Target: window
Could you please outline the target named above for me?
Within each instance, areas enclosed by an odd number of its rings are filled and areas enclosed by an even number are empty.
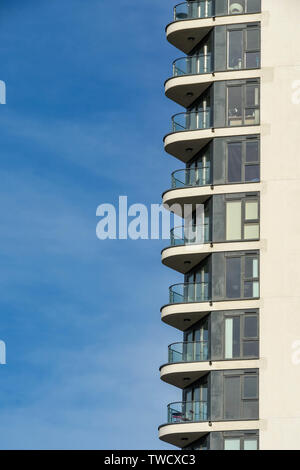
[[[257,125],[259,124],[260,117],[259,110],[259,84],[256,79],[253,81],[248,81],[242,84],[232,84],[228,85],[227,98],[228,107],[227,116],[227,122],[228,126]]]
[[[258,419],[258,369],[248,370],[246,371],[241,370],[231,371],[224,371],[223,381],[224,393],[224,413],[223,418],[226,420],[254,419]]]
[[[183,392],[183,399],[186,417],[188,421],[202,421],[208,419],[208,376],[206,376],[201,378],[198,382],[187,388]]]
[[[233,30],[228,32],[228,65],[227,65],[229,69],[240,69],[244,68],[243,65],[243,57],[244,53],[243,48],[243,30]]]
[[[258,432],[244,432],[242,431],[238,433],[234,432],[230,433],[230,438],[228,433],[223,433],[224,450],[246,450],[244,451],[253,450],[258,450]]]
[[[237,14],[253,13],[260,12],[261,8],[261,0],[228,0],[228,11],[230,15]]]
[[[255,240],[259,239],[259,201],[257,197],[251,197],[245,197],[241,199],[231,199],[226,201],[226,241],[243,240]]]
[[[260,28],[258,24],[253,24],[244,26],[240,25],[230,28],[227,33],[228,39],[228,48],[227,69],[247,69],[258,68],[260,65]]]
[[[240,240],[242,237],[241,224],[242,226],[242,201],[234,201],[232,202],[227,202],[226,205],[226,240]]]
[[[258,279],[259,275],[258,273],[259,269],[258,262],[258,256],[245,256],[245,267],[244,290],[244,298],[250,298],[259,297],[259,283]]]
[[[227,150],[226,152],[227,156],[227,183],[256,182],[260,180],[259,150],[259,138],[253,137],[238,141],[228,141],[226,146]]]
[[[258,397],[258,378],[256,374],[246,375],[246,373],[244,377],[243,392],[243,399],[257,399]]]
[[[245,200],[244,203],[244,240],[259,239],[259,205],[258,200]]]
[[[258,334],[259,336],[258,329],[258,318],[257,314],[250,314],[244,316],[243,334],[242,343],[242,351],[243,357],[259,357],[259,343]]]
[[[237,316],[232,318],[226,318],[225,321],[225,359],[230,359],[240,357],[240,318],[241,317]]]
[[[226,298],[259,298],[259,263],[257,254],[246,254],[244,255],[230,255],[226,256]]]
[[[258,358],[259,356],[258,320],[258,315],[255,311],[251,313],[243,313],[232,315],[225,315],[224,324],[224,330],[225,334],[224,345],[225,350],[224,355],[225,359],[242,358]]]
[[[240,439],[238,438],[225,438],[224,443],[224,450],[241,450],[240,443]]]
[[[206,259],[202,264],[193,271],[185,275],[185,283],[184,296],[185,302],[200,302],[209,300],[210,288],[210,280],[209,265]]]
[[[248,451],[251,450],[258,450],[258,442],[257,438],[245,438],[244,441],[244,450]]]
[[[186,185],[195,186],[199,186],[206,185],[211,183],[211,168],[210,157],[211,149],[210,145],[209,145],[202,149],[200,154],[191,162],[187,164],[186,179]]]
[[[226,294],[228,298],[241,298],[241,257],[228,257],[226,260]]]

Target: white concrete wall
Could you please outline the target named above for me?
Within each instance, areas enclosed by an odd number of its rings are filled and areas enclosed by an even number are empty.
[[[261,252],[261,306],[260,310],[261,356],[260,379],[260,449],[300,449],[300,0],[262,0],[262,67],[261,106],[262,110],[261,149],[262,186],[261,197],[261,237],[267,241]],[[293,343],[298,340],[299,344],[296,349],[292,349]],[[298,348],[299,354],[295,354]]]

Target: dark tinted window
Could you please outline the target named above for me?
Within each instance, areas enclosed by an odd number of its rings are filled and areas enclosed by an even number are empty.
[[[232,298],[239,298],[241,295],[241,260],[238,256],[233,258],[226,258],[226,289],[227,297]]]
[[[240,143],[231,143],[229,144],[228,145],[228,182],[234,183],[235,182],[241,182],[242,180],[242,144]]]

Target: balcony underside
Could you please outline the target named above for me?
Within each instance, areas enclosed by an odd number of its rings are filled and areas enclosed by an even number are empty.
[[[186,75],[179,76],[168,79],[165,83],[165,95],[170,99],[187,109],[213,82],[231,80],[240,80],[244,79],[257,78],[261,76],[260,70],[254,69],[250,70],[240,70],[221,72],[217,72],[214,74],[210,73],[206,74]]]
[[[227,184],[215,186],[193,186],[167,190],[162,196],[163,200],[163,204],[166,209],[180,216],[184,214],[183,209],[185,204],[190,204],[196,208],[196,204],[202,204],[209,198],[214,195],[225,194],[229,194],[249,192],[257,192],[261,191],[261,183],[254,183]]]
[[[256,309],[260,308],[260,299],[250,299],[242,300],[217,301],[211,302],[170,304],[164,305],[161,309],[161,318],[163,322],[182,331],[184,331],[200,320],[212,311],[240,310],[247,309]]]
[[[194,422],[170,424],[165,424],[159,427],[159,438],[163,441],[181,448],[188,446],[199,439],[206,434],[212,432],[256,430],[260,427],[258,420],[248,420],[246,421],[234,421],[204,422]]]
[[[213,370],[232,370],[259,368],[259,360],[253,359],[255,360],[242,360],[216,361],[208,362],[210,361],[194,362],[183,362],[163,365],[160,369],[160,378],[165,382],[181,389],[187,387],[207,373]]]
[[[213,243],[195,244],[176,246],[165,248],[162,252],[162,263],[168,267],[177,271],[183,274],[185,274],[196,266],[206,257],[215,252],[231,252],[229,251],[257,250],[261,248],[261,243],[258,241],[241,241],[237,242]]]
[[[236,15],[208,18],[188,19],[190,20],[177,21],[170,23],[166,28],[166,34],[168,42],[186,54],[189,54],[195,47],[208,33],[214,26],[233,24],[239,24],[253,22],[257,22],[261,20],[261,15],[258,13],[255,14]]]
[[[164,147],[166,152],[174,156],[186,164],[190,160],[207,144],[214,138],[221,137],[227,137],[251,135],[260,133],[260,126],[239,126],[237,127],[213,128],[197,130],[191,130],[168,133],[164,138]]]

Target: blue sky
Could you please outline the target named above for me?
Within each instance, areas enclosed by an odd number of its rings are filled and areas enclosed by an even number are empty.
[[[7,344],[7,365],[0,367],[0,449],[168,449],[157,437],[157,426],[166,420],[167,402],[180,400],[180,391],[160,382],[158,368],[167,358],[167,345],[182,338],[180,334],[160,321],[160,306],[167,302],[169,284],[182,281],[180,276],[160,264],[160,251],[167,241],[127,240],[100,241],[96,237],[96,207],[102,203],[117,203],[119,195],[128,195],[128,203],[160,203],[162,192],[170,186],[170,173],[182,165],[163,152],[162,137],[170,129],[170,115],[181,110],[163,96],[163,82],[171,74],[171,61],[181,55],[165,41],[164,27],[171,20],[174,1],[166,0],[87,0],[2,0],[0,8],[0,78],[7,84],[7,104],[0,107],[1,163],[0,297],[1,309],[0,338]]]

